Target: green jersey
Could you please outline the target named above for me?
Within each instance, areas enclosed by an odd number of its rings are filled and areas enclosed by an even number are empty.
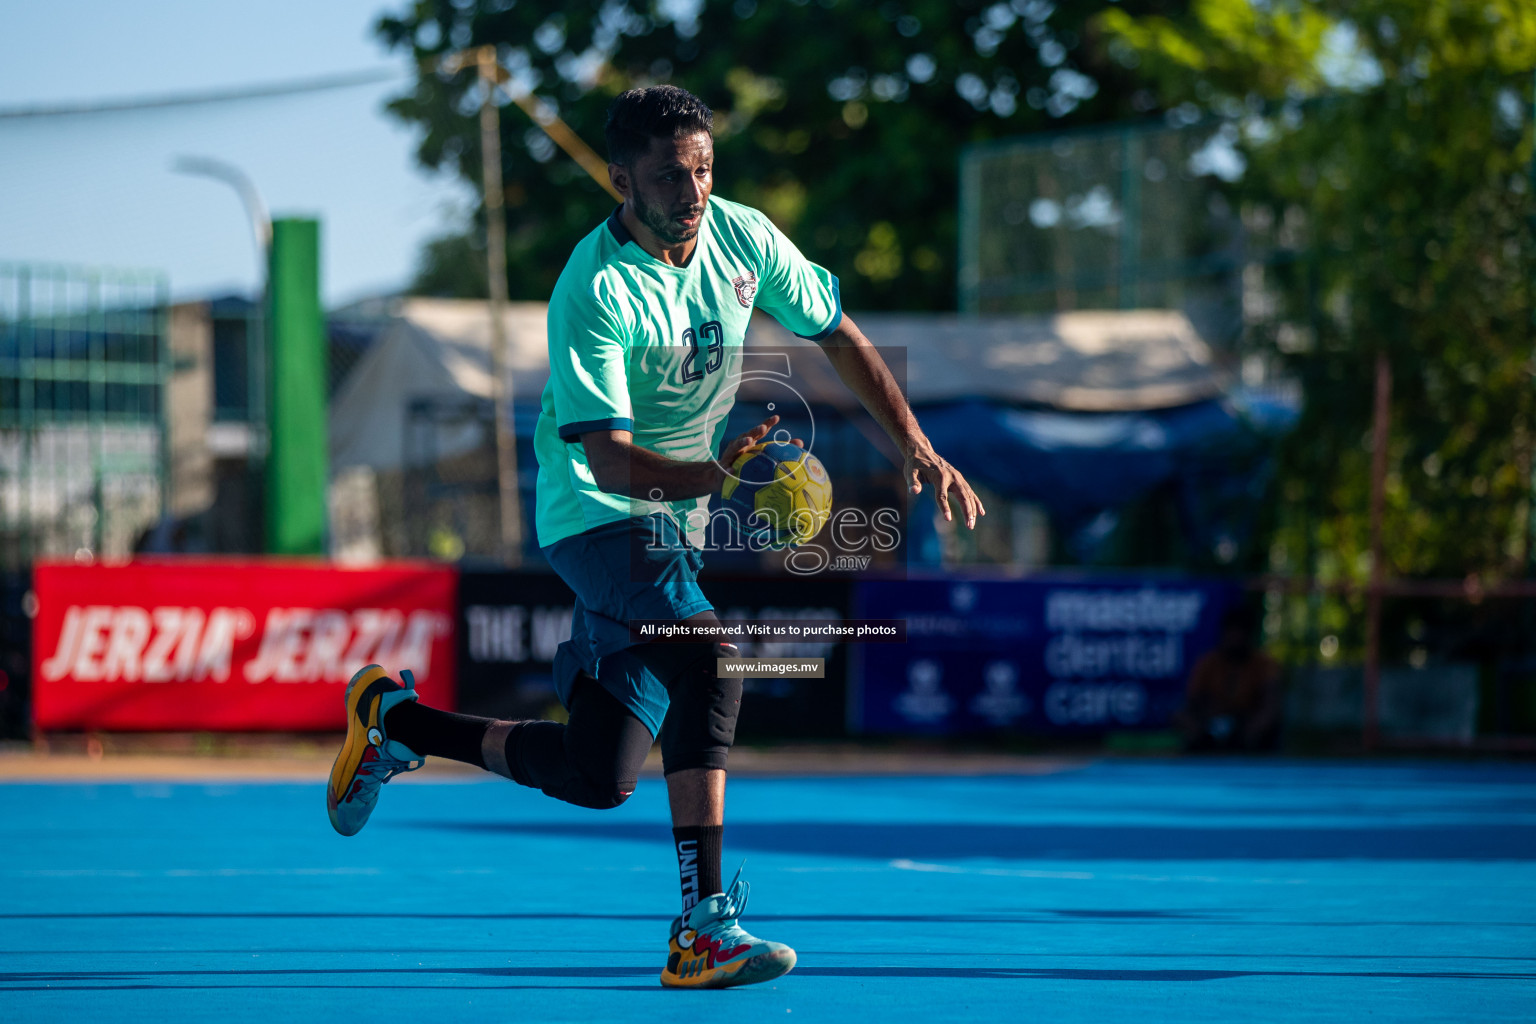
[[[836,277],[809,261],[761,212],[711,196],[700,222],[696,246],[688,265],[679,268],[657,260],[636,243],[616,213],[577,245],[554,289],[548,309],[549,380],[543,392],[535,439],[538,469],[536,527],[540,546],[631,516],[662,512],[674,516],[686,532],[696,519],[689,512],[707,506],[708,497],[665,503],[605,492],[596,487],[579,434],[595,430],[632,430],[634,443],[676,461],[699,462],[716,457],[740,377],[741,351],[753,307],[760,307],[797,335],[819,341],[836,329],[842,317]],[[701,530],[693,529],[692,542],[700,544]]]

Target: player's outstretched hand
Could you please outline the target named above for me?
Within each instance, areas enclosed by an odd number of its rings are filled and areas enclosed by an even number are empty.
[[[951,499],[957,502],[964,513],[967,527],[974,529],[977,518],[986,514],[981,501],[960,473],[929,446],[907,454],[903,471],[913,496],[922,492],[924,477],[935,486],[935,498],[947,521],[952,521]]]
[[[732,440],[726,447],[722,455],[720,466],[723,471],[727,471],[739,455],[747,449],[763,441],[780,418],[776,415],[770,415],[757,426]],[[788,443],[804,448],[804,441],[799,438],[791,438]]]

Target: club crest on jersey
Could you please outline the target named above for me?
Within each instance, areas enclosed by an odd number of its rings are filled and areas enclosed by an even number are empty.
[[[749,271],[745,275],[734,278],[732,282],[734,286],[738,300],[744,307],[751,308],[757,288],[757,279],[754,272]]]

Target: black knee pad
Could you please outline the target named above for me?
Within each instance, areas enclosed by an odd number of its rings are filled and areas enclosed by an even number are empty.
[[[594,809],[613,809],[623,804],[634,791],[641,766],[652,745],[652,736],[643,723],[594,680],[579,681],[571,700],[571,714],[569,723],[539,722],[505,723],[506,775],[521,784],[538,788],[548,795],[579,806]]]
[[[591,809],[605,810],[620,807],[632,794],[635,783],[608,779],[594,779],[581,777],[558,793],[546,793],[573,804]]]
[[[583,763],[579,761],[569,765],[567,770],[541,787],[547,795],[575,805],[591,809],[604,810],[617,808],[629,799],[637,785],[633,778],[620,778],[624,766],[607,763]]]
[[[668,652],[661,658],[682,664],[668,676],[658,669],[657,675],[666,681],[671,703],[660,734],[664,774],[699,768],[725,770],[729,750],[733,743],[743,690],[743,679],[717,676],[717,658],[737,656],[734,644],[687,645],[687,652]]]

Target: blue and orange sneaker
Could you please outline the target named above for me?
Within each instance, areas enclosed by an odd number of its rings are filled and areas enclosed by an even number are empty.
[[[348,728],[344,744],[333,765],[327,791],[329,820],[337,832],[345,836],[355,835],[366,823],[377,801],[381,785],[399,773],[419,769],[425,760],[401,743],[387,739],[383,725],[386,712],[404,700],[418,700],[410,670],[401,673],[405,685],[395,683],[379,665],[369,665],[357,672],[348,683],[345,699]]]
[[[672,987],[697,988],[720,988],[768,981],[788,973],[796,964],[796,953],[787,945],[755,938],[740,927],[738,920],[746,905],[749,887],[738,872],[728,892],[702,899],[685,918],[674,919],[667,963],[660,976],[661,985]]]

